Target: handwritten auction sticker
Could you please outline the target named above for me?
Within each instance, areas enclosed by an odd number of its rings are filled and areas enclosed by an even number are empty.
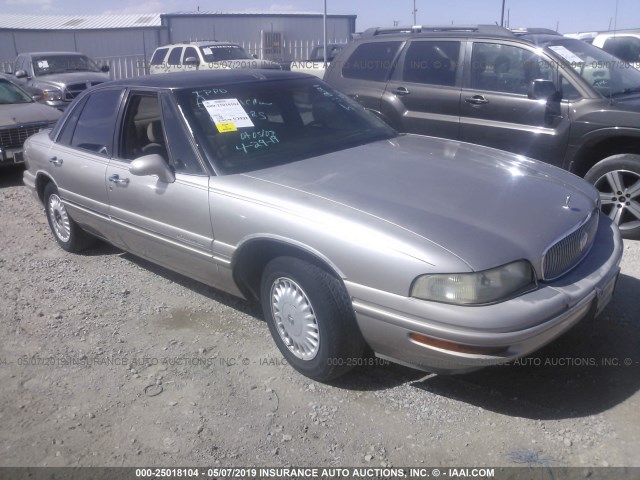
[[[250,118],[238,100],[234,98],[231,99],[223,99],[207,100],[202,103],[220,133],[236,131],[238,128],[249,127],[255,127]]]

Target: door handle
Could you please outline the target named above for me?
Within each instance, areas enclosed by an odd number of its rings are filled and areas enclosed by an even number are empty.
[[[108,181],[117,184],[122,185],[126,185],[129,183],[129,179],[127,178],[120,179],[120,178],[118,174],[114,174],[109,177],[108,176]]]
[[[489,99],[488,101],[484,96],[480,95],[473,95],[475,96],[465,98],[465,102],[466,102],[473,105],[481,105],[489,103]]]
[[[394,94],[398,96],[402,96],[409,95],[410,93],[410,91],[405,87],[397,87],[393,92]]]
[[[58,158],[54,156],[53,158],[52,156],[49,160],[50,163],[56,166],[59,166],[63,164],[63,160]]]

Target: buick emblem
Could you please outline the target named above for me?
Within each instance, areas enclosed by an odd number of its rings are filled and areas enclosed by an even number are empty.
[[[571,199],[571,195],[567,195],[565,202],[565,205],[562,207],[565,209],[569,209],[570,207]]]
[[[580,235],[579,244],[580,252],[584,251],[587,245],[589,236],[587,232],[588,231],[583,231]]]

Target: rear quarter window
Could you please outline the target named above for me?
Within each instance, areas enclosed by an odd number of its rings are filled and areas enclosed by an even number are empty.
[[[164,61],[168,48],[160,48],[155,51],[152,57],[151,61],[151,65],[161,65]]]
[[[394,61],[402,43],[401,41],[391,41],[389,42],[378,42],[366,43],[358,46],[342,67],[342,77],[375,81],[385,81],[389,74],[395,66]]]

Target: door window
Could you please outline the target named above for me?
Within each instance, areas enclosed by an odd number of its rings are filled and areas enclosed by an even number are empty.
[[[419,83],[435,85],[454,86],[456,82],[456,77],[460,46],[460,42],[456,41],[413,41],[407,50],[404,61],[403,74],[403,80],[407,82]]]
[[[343,66],[342,71],[342,77],[375,81],[385,81],[389,73],[394,67],[394,60],[402,42],[398,41],[391,42],[373,42],[360,45],[353,53]]]
[[[129,97],[122,127],[120,158],[126,160],[132,160],[145,155],[158,154],[167,159],[166,143],[162,126],[159,102],[156,93],[133,93]]]
[[[508,45],[489,43],[474,43],[471,64],[471,88],[475,90],[494,91],[508,93],[527,95],[532,81],[538,79],[553,80],[553,71],[551,65],[539,56],[529,50]]]
[[[77,148],[87,150],[105,157],[110,157],[112,152],[113,136],[115,123],[121,94],[121,90],[105,90],[91,94],[81,112],[71,139],[71,146]]]
[[[169,56],[167,63],[169,65],[179,65],[182,54],[183,48],[181,47],[175,47],[177,48],[173,48]]]
[[[191,57],[195,58],[195,59],[199,60],[199,57],[196,49],[192,47],[187,47],[184,54],[183,59],[183,64],[186,63],[186,60]]]

